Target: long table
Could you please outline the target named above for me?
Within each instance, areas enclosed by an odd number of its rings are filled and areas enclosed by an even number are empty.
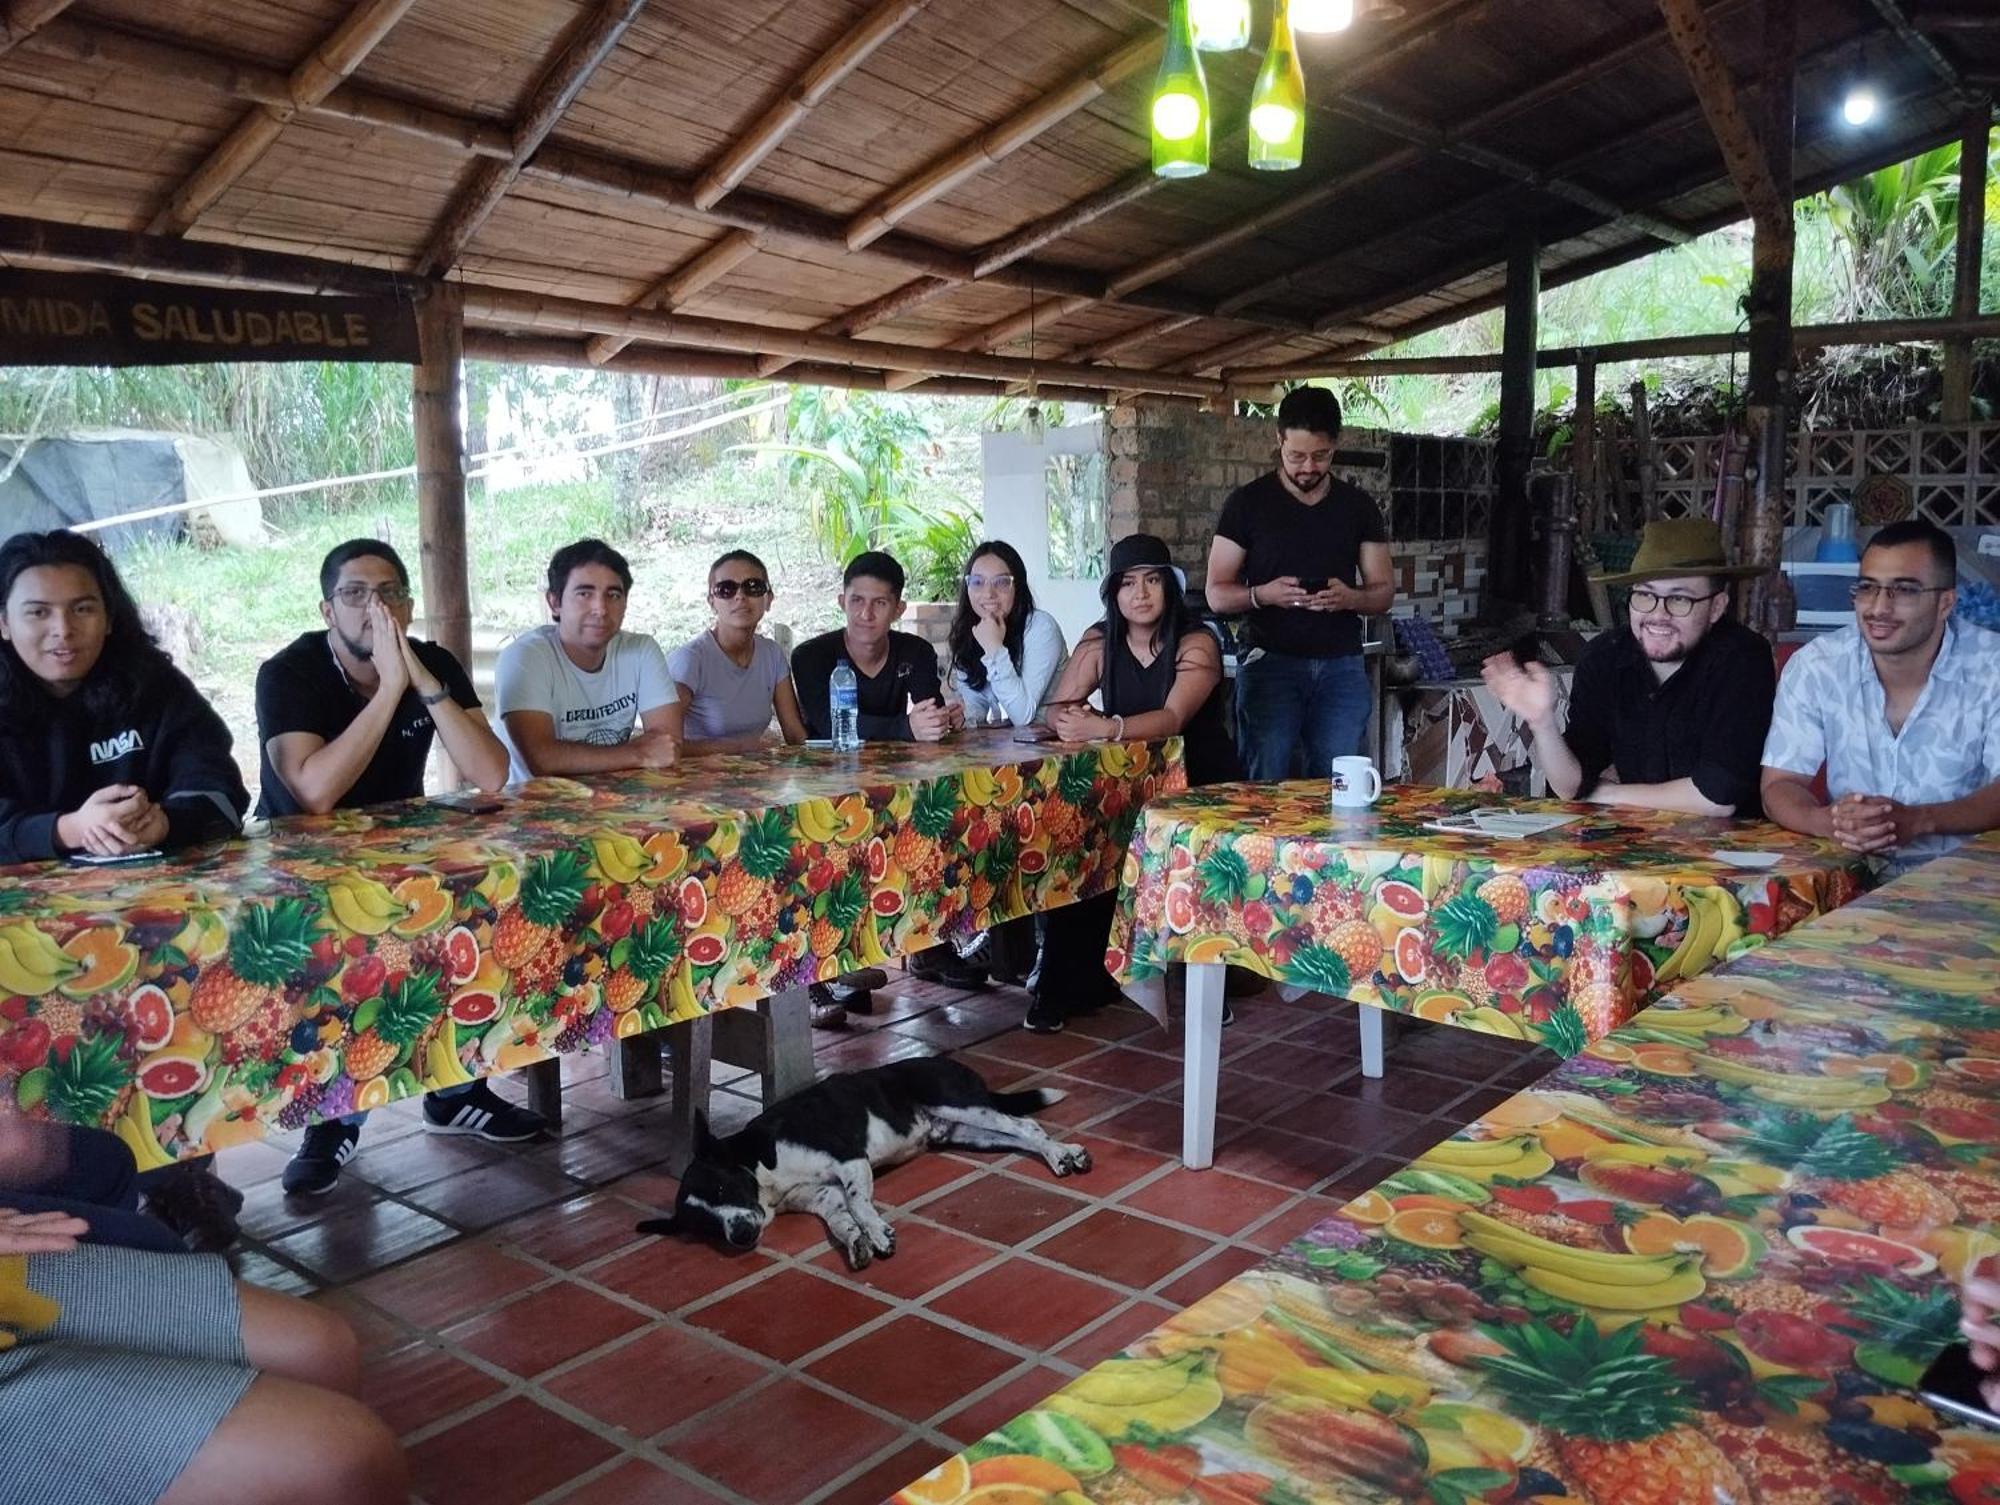
[[[2000,835],[1989,836],[1678,990],[1309,1231],[1268,1263],[1230,1282],[943,1466],[901,1501],[951,1505],[958,1482],[1030,1476],[1054,1493],[1071,1477],[1090,1499],[1191,1498],[1205,1501],[1522,1500],[1968,1505],[2000,1499],[2000,1434],[1959,1425],[1920,1402],[1913,1387],[1930,1360],[1957,1337],[1956,1278],[2000,1243]]]
[[[1397,787],[1367,810],[1333,811],[1323,781],[1209,786],[1158,800],[1146,809],[1126,861],[1107,966],[1164,1020],[1162,974],[1175,961],[1188,964],[1184,1161],[1194,1169],[1211,1163],[1224,965],[1238,965],[1299,990],[1358,1002],[1364,1074],[1382,1074],[1384,1011],[1540,1043],[1568,1057],[1613,1030],[1675,982],[1757,949],[1801,921],[1845,904],[1868,882],[1864,858],[1767,823],[1697,819],[1656,811],[1516,800],[1477,791]],[[1502,806],[1507,812],[1568,818],[1572,823],[1520,841],[1439,831],[1436,822]]]
[[[142,868],[81,868],[51,863],[0,870],[0,1085],[23,1110],[115,1129],[148,1168],[418,1093],[636,1037],[902,955],[1110,888],[1139,806],[1186,783],[1179,740],[1032,748],[1001,732],[971,732],[944,744],[870,744],[854,754],[790,747],[598,781],[536,780],[513,789],[490,817],[424,800],[275,822],[269,831]]]

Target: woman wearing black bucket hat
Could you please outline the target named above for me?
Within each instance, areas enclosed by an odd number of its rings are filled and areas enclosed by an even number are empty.
[[[1113,544],[1102,589],[1106,617],[1081,638],[1045,708],[1047,722],[1064,741],[1135,740],[1181,735],[1190,783],[1198,785],[1241,778],[1240,764],[1229,735],[1226,700],[1216,693],[1223,682],[1220,642],[1186,604],[1183,579],[1162,539],[1134,533]],[[1107,894],[1049,912],[1042,963],[1033,981],[1025,1028],[1038,1033],[1059,1032],[1068,1016],[1097,1008],[1117,997],[1117,988],[1102,966],[1116,895]],[[1087,703],[1094,693],[1102,710]]]

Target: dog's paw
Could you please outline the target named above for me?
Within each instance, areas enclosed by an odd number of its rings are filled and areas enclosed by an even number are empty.
[[[869,1266],[875,1257],[875,1252],[865,1237],[858,1237],[851,1242],[843,1246],[844,1257],[851,1271],[859,1271]]]
[[[895,1230],[885,1224],[873,1240],[873,1249],[876,1257],[883,1259],[892,1258],[897,1250],[897,1236]]]
[[[1050,1163],[1055,1176],[1061,1177],[1088,1172],[1093,1164],[1089,1151],[1081,1144],[1059,1144]]]

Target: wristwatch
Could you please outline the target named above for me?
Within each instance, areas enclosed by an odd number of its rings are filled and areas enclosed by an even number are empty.
[[[442,687],[434,694],[419,694],[420,702],[426,706],[435,706],[450,697],[451,693],[449,687]]]

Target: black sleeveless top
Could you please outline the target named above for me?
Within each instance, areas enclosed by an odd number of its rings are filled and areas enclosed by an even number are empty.
[[[1127,636],[1123,631],[1106,640],[1100,679],[1100,697],[1106,715],[1130,717],[1164,709],[1177,674],[1178,642],[1163,645],[1151,664],[1141,664],[1131,650]],[[1229,686],[1225,677],[1183,729],[1184,753],[1191,787],[1240,779],[1242,772],[1228,724]],[[1200,632],[1208,630],[1197,626],[1190,630]]]

